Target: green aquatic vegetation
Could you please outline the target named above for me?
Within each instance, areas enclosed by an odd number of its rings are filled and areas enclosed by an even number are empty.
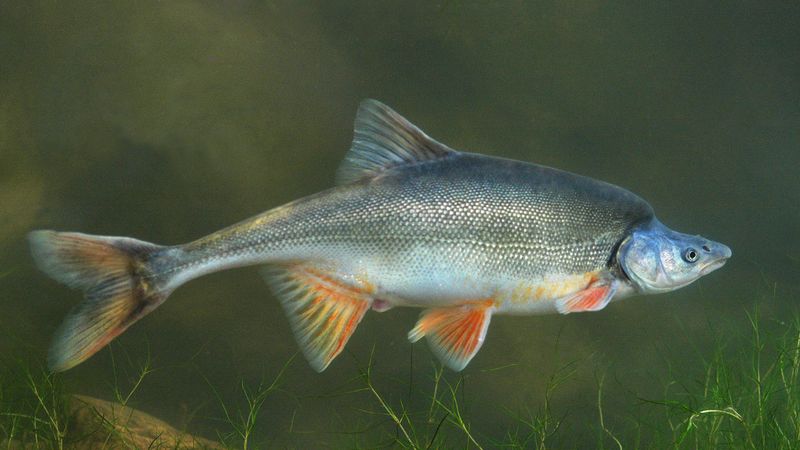
[[[710,357],[701,361],[702,377],[693,383],[690,368],[671,369],[665,382],[662,399],[637,399],[645,405],[636,416],[626,421],[603,412],[605,373],[598,375],[595,402],[597,422],[587,425],[596,432],[595,448],[619,449],[626,448],[671,448],[676,449],[705,448],[784,449],[800,448],[800,316],[788,322],[767,321],[757,309],[748,315],[750,327],[745,336],[717,336],[717,343]],[[452,380],[444,376],[441,367],[434,368],[428,386],[417,386],[417,394],[430,397],[430,407],[425,411],[413,410],[403,400],[389,401],[380,389],[382,381],[374,379],[371,362],[360,374],[364,389],[374,399],[375,409],[364,409],[364,414],[388,419],[388,425],[366,427],[354,441],[360,446],[373,447],[379,444],[407,448],[561,448],[578,445],[568,439],[578,425],[565,416],[556,416],[553,407],[553,394],[577,373],[576,362],[565,364],[549,378],[540,407],[506,412],[511,420],[505,434],[501,438],[476,434],[461,404],[464,374]],[[627,401],[633,410],[636,406],[637,397],[633,393]],[[376,444],[376,436],[384,440]]]
[[[673,381],[666,384],[664,398],[660,400],[645,400],[651,403],[663,406],[664,418],[669,430],[669,442],[661,442],[675,449],[690,448],[714,448],[727,447],[757,449],[791,449],[800,447],[800,339],[800,317],[787,322],[777,322],[777,331],[764,330],[765,321],[757,309],[749,317],[751,332],[748,349],[731,355],[722,341],[718,342],[713,356],[704,363],[704,378],[693,387]],[[679,373],[672,373],[674,381],[681,379]]]
[[[147,448],[152,449],[204,448],[204,441],[176,435],[162,438],[160,433],[163,428],[159,423],[150,423],[152,438],[142,434],[142,414],[128,407],[135,395],[142,387],[146,378],[154,371],[149,353],[143,361],[134,362],[125,351],[125,364],[117,364],[116,352],[111,351],[112,381],[109,388],[116,402],[108,402],[72,394],[64,383],[60,374],[50,372],[42,365],[22,357],[7,357],[0,359],[0,448],[71,449],[95,448],[100,449],[126,448],[131,449]]]
[[[140,388],[146,377],[154,371],[151,358],[149,351],[149,346],[144,359],[138,363],[133,360],[128,352],[124,352],[126,365],[120,368],[116,362],[115,352],[113,350],[114,346],[109,346],[112,366],[113,382],[111,385],[111,389],[117,402],[123,406],[127,406],[134,395]],[[121,379],[133,380],[128,382],[127,392],[123,392],[123,384]]]
[[[22,360],[13,358],[3,362],[0,368],[0,436],[6,448],[14,448],[15,443],[31,444],[37,448],[65,448],[68,429],[68,413],[69,399],[65,393],[58,376],[49,373],[41,367],[35,368],[28,365]]]
[[[534,413],[528,406],[521,412],[505,411],[512,420],[512,424],[503,439],[493,443],[493,446],[518,449],[535,448],[539,450],[546,449],[551,438],[557,433],[564,421],[564,417],[558,417],[554,414],[552,404],[554,394],[559,387],[573,377],[577,369],[577,362],[573,361],[560,367],[556,372],[551,375],[547,382],[542,404]]]
[[[118,404],[124,407],[128,406],[135,393],[140,389],[146,377],[154,371],[148,348],[144,361],[138,363],[133,361],[129,353],[123,350],[126,364],[122,366],[118,365],[114,350],[115,346],[109,346],[111,359],[113,381],[110,386],[113,395]],[[119,414],[115,412],[110,416],[102,413],[93,407],[92,413],[101,425],[106,434],[101,446],[106,447],[110,446],[113,438],[131,448],[136,448],[132,445],[131,432],[129,426],[133,413]],[[126,384],[121,380],[130,380]]]
[[[401,399],[393,403],[382,393],[373,373],[374,365],[374,347],[368,364],[359,371],[359,376],[354,381],[361,383],[363,387],[350,390],[349,394],[365,392],[373,399],[375,407],[360,409],[365,415],[388,419],[389,428],[373,425],[366,429],[383,429],[377,435],[382,441],[379,446],[395,446],[418,449],[440,448],[452,445],[451,440],[458,439],[460,447],[483,449],[472,432],[469,418],[465,416],[461,406],[465,377],[460,374],[453,383],[444,376],[444,367],[435,364],[430,382],[430,392],[421,392],[430,402],[418,411],[410,409],[407,403]],[[365,431],[360,433],[354,433],[355,443],[358,447],[362,447],[371,435]],[[409,383],[410,392],[415,393],[413,383]],[[367,443],[366,447],[375,447]]]
[[[346,433],[349,439],[347,446],[355,448],[398,448],[421,449],[456,448],[529,448],[546,449],[551,439],[561,427],[564,417],[556,417],[552,407],[553,395],[561,385],[571,379],[577,369],[577,361],[566,364],[548,379],[543,407],[537,410],[525,409],[522,413],[498,406],[499,414],[505,412],[510,426],[503,437],[497,438],[479,433],[474,426],[477,420],[470,416],[470,409],[466,401],[469,397],[466,387],[470,374],[448,372],[443,365],[433,360],[430,375],[423,380],[380,378],[376,375],[374,349],[368,362],[351,381],[348,388],[334,394],[334,398],[345,395],[364,395],[359,403],[365,405],[357,409],[366,420],[366,425]],[[513,364],[481,370],[481,374],[488,374],[517,365]],[[406,397],[397,393],[408,391]]]
[[[264,376],[256,387],[249,386],[244,380],[240,381],[241,393],[244,399],[244,407],[236,410],[224,400],[219,391],[202,372],[198,372],[212,392],[222,412],[223,418],[218,420],[226,425],[227,430],[217,430],[219,441],[228,448],[240,448],[244,450],[251,448],[261,448],[260,444],[253,446],[254,431],[259,415],[269,395],[280,389],[286,371],[295,359],[296,354],[283,365],[270,383]]]
[[[502,432],[488,431],[471,412],[471,393],[466,389],[471,376],[492,376],[504,366],[475,373],[452,373],[435,362],[426,377],[399,379],[382,374],[373,355],[341,389],[325,397],[349,406],[356,395],[357,420],[337,430],[293,431],[294,419],[288,433],[313,443],[315,434],[330,445],[352,448],[493,448],[528,449],[569,448],[587,444],[575,442],[575,431],[595,433],[593,447],[608,449],[633,448],[683,449],[698,448],[785,449],[800,448],[800,316],[785,322],[767,319],[757,309],[748,315],[750,327],[739,335],[717,332],[716,345],[699,359],[699,367],[672,367],[662,381],[663,393],[659,398],[639,398],[632,392],[622,401],[638,412],[632,417],[622,418],[618,406],[608,411],[603,408],[609,370],[599,370],[596,380],[596,397],[588,401],[595,409],[588,423],[577,421],[561,408],[559,390],[579,376],[580,361],[562,363],[547,380],[539,403],[512,407],[501,404],[490,406],[505,418]],[[76,448],[101,435],[99,448],[141,448],[132,439],[127,409],[116,415],[93,410],[101,420],[96,430],[87,431],[76,426],[73,418],[77,397],[71,396],[61,377],[23,358],[4,357],[0,364],[0,448],[17,448],[22,443],[32,448]],[[269,441],[263,430],[275,431],[264,419],[263,410],[269,408],[270,396],[279,391],[291,395],[300,406],[304,398],[297,395],[287,374],[294,357],[255,384],[239,380],[238,397],[232,398],[200,372],[216,401],[202,406],[204,416],[217,417],[213,428],[222,447],[242,449],[261,448]],[[158,372],[148,355],[138,361],[116,346],[111,353],[110,395],[120,406],[131,405],[137,394],[147,389],[147,378]],[[153,442],[152,448],[179,448],[180,441],[167,446]]]

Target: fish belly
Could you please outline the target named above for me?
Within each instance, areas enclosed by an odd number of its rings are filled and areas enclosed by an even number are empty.
[[[425,247],[391,253],[370,254],[357,246],[338,246],[323,254],[308,248],[307,261],[313,261],[320,270],[333,275],[343,284],[352,288],[370,292],[371,296],[392,307],[402,306],[428,308],[449,306],[484,300],[492,300],[496,306],[495,312],[501,314],[547,314],[556,312],[556,302],[584,290],[597,278],[601,271],[597,270],[575,273],[551,273],[544,275],[533,275],[522,278],[499,271],[493,266],[487,267],[483,260],[501,260],[502,254],[484,253],[482,258],[467,257],[462,250],[442,247]]]
[[[557,312],[557,301],[570,297],[588,288],[600,274],[600,270],[576,274],[557,274],[549,275],[537,280],[522,280],[505,284],[498,292],[496,296],[497,305],[497,313],[526,315],[539,314],[548,314]]]
[[[374,298],[382,301],[390,306],[429,307],[449,306],[475,300],[492,298],[498,291],[498,284],[493,276],[487,276],[486,269],[467,258],[460,257],[461,252],[441,247],[427,248],[420,246],[392,251],[377,251],[371,246],[353,242],[346,244],[319,246],[293,250],[287,257],[287,261],[294,259],[300,260],[333,277],[344,286],[368,292]]]

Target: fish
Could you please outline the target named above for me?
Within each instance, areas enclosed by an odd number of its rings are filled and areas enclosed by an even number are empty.
[[[163,246],[131,238],[45,230],[30,231],[28,238],[34,261],[43,272],[59,282],[84,291],[86,300],[74,307],[57,330],[48,354],[48,367],[55,372],[67,370],[86,360],[163,302],[175,289],[191,280],[210,273],[249,265],[263,265],[263,276],[288,317],[294,337],[311,367],[322,373],[341,352],[368,311],[384,312],[396,307],[422,308],[419,318],[407,336],[413,344],[424,337],[440,362],[456,372],[464,369],[482,347],[492,316],[587,312],[603,310],[610,302],[635,295],[663,293],[681,288],[723,266],[733,253],[725,244],[671,230],[657,219],[650,204],[630,191],[606,182],[541,165],[455,150],[435,140],[392,109],[377,100],[363,100],[356,115],[352,145],[336,175],[336,187],[279,206],[187,244]]]

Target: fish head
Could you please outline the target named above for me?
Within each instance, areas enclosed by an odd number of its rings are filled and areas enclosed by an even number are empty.
[[[624,272],[640,293],[659,293],[671,291],[683,287],[723,266],[732,254],[731,249],[725,245],[702,237],[675,232],[654,219],[651,223],[633,230],[620,246],[617,255],[617,261]]]

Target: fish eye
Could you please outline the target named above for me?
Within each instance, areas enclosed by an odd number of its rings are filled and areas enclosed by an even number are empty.
[[[697,261],[698,257],[697,251],[693,248],[687,248],[685,252],[683,258],[684,256],[684,260],[690,263]]]

